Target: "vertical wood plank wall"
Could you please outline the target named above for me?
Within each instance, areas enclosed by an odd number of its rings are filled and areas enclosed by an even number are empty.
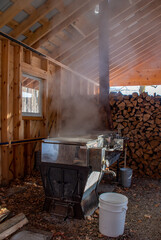
[[[2,63],[2,60],[1,62],[2,58],[2,57],[0,57],[0,143],[1,141],[1,135],[2,131],[1,122],[2,122],[1,117],[1,112],[2,102],[1,93],[1,89],[2,83],[1,85],[2,79],[2,65],[1,67]],[[1,146],[0,149],[0,182],[1,184],[2,176],[2,163],[1,150]],[[1,52],[2,48],[2,41],[0,41],[0,56],[3,56],[2,55],[2,50]]]
[[[1,56],[2,54],[1,69],[1,74],[2,78],[1,85],[1,140],[2,142],[6,142],[10,140],[9,138],[10,132],[10,127],[11,124],[9,111],[10,107],[9,102],[9,89],[10,83],[9,79],[10,75],[9,76],[10,62],[10,42],[7,40],[3,40],[2,43],[2,51]],[[9,170],[8,172],[9,166],[9,153],[8,148],[4,147],[1,147],[1,154],[2,172],[2,178],[4,182],[4,184],[6,184],[9,178]]]
[[[4,39],[0,40],[0,120],[0,143],[8,142],[18,140],[52,137],[58,134],[61,127],[61,103],[63,102],[60,100],[68,96],[72,96],[81,94],[95,94],[96,92],[95,88],[92,83],[89,83],[85,80],[71,72],[57,65],[53,62],[41,57],[30,51],[25,49],[21,46],[14,44],[8,40]],[[0,184],[8,184],[11,179],[23,177],[26,174],[31,174],[34,166],[34,161],[35,151],[41,150],[41,141],[29,143],[23,143],[15,145],[10,144],[4,146],[0,146]],[[43,95],[42,99],[43,113],[41,118],[22,117],[22,72],[43,79]]]

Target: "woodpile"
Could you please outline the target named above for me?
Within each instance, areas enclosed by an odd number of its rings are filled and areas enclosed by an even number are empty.
[[[161,96],[150,96],[145,92],[138,95],[136,92],[131,95],[123,95],[120,93],[110,93],[110,101],[113,124],[114,130],[121,131],[121,135],[128,138],[127,147],[127,165],[133,169],[135,173],[139,174],[143,176],[149,176],[153,178],[161,178]]]

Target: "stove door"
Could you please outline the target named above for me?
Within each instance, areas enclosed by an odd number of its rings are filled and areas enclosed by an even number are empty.
[[[81,201],[81,200],[90,169],[89,167],[83,167],[72,165],[64,165],[60,164],[44,163],[45,162],[41,163],[41,173],[45,192],[45,196],[55,199],[70,201]]]

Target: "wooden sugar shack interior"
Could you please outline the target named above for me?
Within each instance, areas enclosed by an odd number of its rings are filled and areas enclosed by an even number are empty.
[[[0,90],[0,143],[0,182],[5,185],[15,178],[20,178],[27,174],[31,174],[34,166],[35,153],[40,151],[41,139],[56,136],[62,129],[68,116],[69,112],[64,109],[66,105],[70,108],[68,104],[72,98],[79,99],[78,104],[85,98],[91,98],[98,106],[100,87],[100,61],[104,60],[104,52],[107,57],[103,74],[109,72],[109,86],[132,86],[161,85],[161,79],[161,4],[161,0],[114,0],[108,1],[94,0],[64,0],[60,1],[46,0],[5,0],[0,3]],[[110,94],[111,113],[114,130],[121,130],[122,135],[129,138],[127,149],[127,161],[129,166],[140,175],[160,178],[161,166],[161,101],[160,96],[150,96],[144,92],[139,95],[125,96],[121,94]],[[42,111],[40,115],[29,116],[22,113],[23,97],[22,88],[40,89],[38,85],[41,78],[41,103]],[[102,4],[108,4],[108,34],[105,34],[99,17]],[[100,44],[100,35],[108,40],[108,44],[104,42]]]

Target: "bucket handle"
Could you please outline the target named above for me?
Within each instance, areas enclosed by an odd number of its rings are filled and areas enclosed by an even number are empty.
[[[126,207],[128,206],[124,207],[123,206],[122,211],[127,211],[128,207]]]
[[[126,214],[126,212],[128,208],[127,206],[123,208],[122,207],[122,212],[123,212],[125,216]]]

